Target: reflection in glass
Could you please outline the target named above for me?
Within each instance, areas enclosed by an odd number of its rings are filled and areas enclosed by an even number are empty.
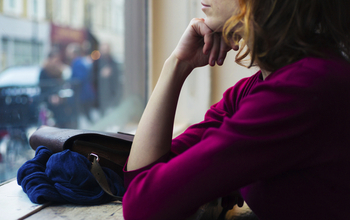
[[[125,35],[124,30],[124,0],[107,0],[103,1],[85,0],[49,0],[41,1],[33,0],[19,1],[3,0],[0,9],[0,98],[0,182],[15,177],[18,167],[33,156],[33,151],[29,148],[28,137],[38,126],[45,125],[69,128],[100,130],[133,132],[144,106],[142,101],[134,97],[130,99],[124,91],[131,85],[125,85],[124,56],[125,51],[124,44]]]

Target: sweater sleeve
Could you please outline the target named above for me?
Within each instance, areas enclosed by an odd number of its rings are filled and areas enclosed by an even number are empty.
[[[295,77],[295,81],[288,78],[278,78],[277,72],[275,77],[260,83],[251,91],[249,95],[241,100],[236,112],[232,116],[224,118],[220,126],[208,128],[204,131],[200,141],[181,154],[166,162],[160,162],[137,174],[131,182],[123,200],[124,216],[126,220],[147,219],[157,220],[168,219],[184,219],[192,215],[202,205],[219,197],[225,196],[232,192],[259,180],[271,178],[282,173],[311,166],[327,159],[323,157],[317,158],[321,151],[328,151],[327,144],[338,137],[328,138],[327,132],[333,124],[325,119],[335,109],[349,110],[349,106],[334,106],[333,95],[325,93],[330,89],[312,80],[318,77],[322,81],[321,77],[309,71],[300,71]],[[322,107],[323,111],[319,111]]]
[[[124,185],[127,189],[132,180],[139,174],[146,170],[150,169],[155,165],[159,163],[165,163],[176,156],[181,154],[190,148],[198,143],[202,138],[204,133],[207,129],[211,127],[218,128],[220,127],[225,117],[230,117],[235,110],[232,106],[231,99],[232,101],[232,97],[240,97],[243,88],[244,88],[248,81],[255,80],[253,79],[246,78],[241,80],[234,86],[228,89],[224,94],[222,100],[212,106],[206,113],[203,121],[193,125],[186,129],[186,131],[181,134],[177,137],[172,140],[171,150],[166,154],[154,162],[146,166],[139,169],[128,171],[125,164],[123,171],[124,171]]]
[[[260,73],[260,71],[251,77],[242,79],[238,82],[232,87],[226,90],[224,94],[222,99],[217,103],[211,106],[209,110],[206,113],[203,121],[198,123],[191,126],[183,133],[177,137],[173,139],[171,152],[172,151],[173,155],[178,155],[182,153],[202,140],[203,135],[207,129],[212,128],[219,128],[222,124],[225,118],[232,116],[237,109],[237,104],[244,95],[245,90],[248,86],[249,89],[256,81]]]

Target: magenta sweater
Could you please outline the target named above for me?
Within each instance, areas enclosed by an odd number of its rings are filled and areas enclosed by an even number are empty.
[[[246,202],[261,220],[330,219],[350,219],[350,65],[341,59],[330,59],[306,58],[280,69],[261,81],[259,72],[251,77],[243,79],[225,92],[221,101],[211,107],[206,114],[203,122],[191,126],[181,135],[173,140],[171,152],[149,166],[133,171],[125,171],[125,183],[128,188],[123,200],[123,212],[126,220],[180,220],[192,215],[201,205],[239,189]]]

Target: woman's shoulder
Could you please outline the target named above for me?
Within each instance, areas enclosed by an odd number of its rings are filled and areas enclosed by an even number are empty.
[[[336,56],[331,56],[328,58],[306,57],[296,62],[283,67],[278,70],[274,72],[268,77],[267,76],[267,81],[272,82],[284,82],[288,84],[293,83],[311,83],[320,82],[324,80],[340,78],[350,80],[350,62],[349,62],[343,58]]]
[[[319,73],[326,73],[324,74],[330,73],[335,74],[335,72],[342,73],[344,72],[349,73],[350,67],[350,62],[348,61],[344,58],[339,56],[332,55],[331,54],[329,58],[325,58],[309,57],[300,60],[300,68],[306,69]]]
[[[250,90],[254,85],[260,81],[261,81],[260,77],[261,75],[261,71],[257,71],[256,73],[248,77],[245,77],[241,79],[234,85],[228,88],[224,94],[231,95],[235,93],[235,94],[239,94],[243,93],[242,95]]]

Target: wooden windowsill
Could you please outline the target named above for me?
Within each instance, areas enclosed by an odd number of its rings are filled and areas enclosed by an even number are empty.
[[[52,220],[59,219],[84,219],[88,220],[101,219],[106,219],[123,220],[122,205],[120,202],[112,202],[107,204],[92,206],[82,206],[69,204],[65,205],[50,205],[48,204],[40,205],[32,203],[22,189],[17,183],[16,178],[0,185],[0,205],[1,219],[4,220],[23,219],[44,220],[48,219]]]
[[[0,206],[1,218],[2,220],[11,219],[18,219],[35,210],[41,209],[42,205],[35,204],[30,201],[28,197],[23,191],[21,187],[17,183],[17,179],[13,179],[0,185]]]

